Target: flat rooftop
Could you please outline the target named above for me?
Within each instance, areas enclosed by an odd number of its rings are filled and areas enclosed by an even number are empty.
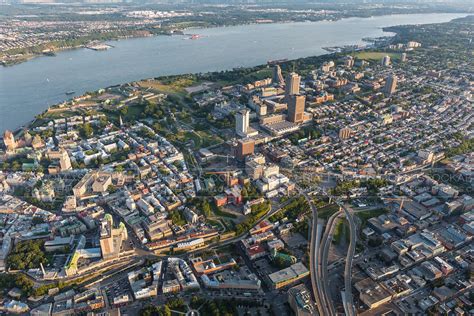
[[[309,274],[309,272],[307,268],[300,262],[298,262],[289,267],[276,272],[271,274],[268,276],[271,281],[275,284],[288,280],[300,277],[306,275],[304,274]]]

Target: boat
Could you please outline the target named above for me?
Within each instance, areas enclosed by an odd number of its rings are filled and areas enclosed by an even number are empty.
[[[68,95],[72,95],[76,92],[74,91],[69,91],[64,94]]]

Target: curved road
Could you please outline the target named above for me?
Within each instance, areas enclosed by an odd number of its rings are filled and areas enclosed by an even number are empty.
[[[356,225],[353,217],[351,212],[344,205],[340,205],[342,208],[349,223],[350,231],[350,242],[349,247],[346,258],[345,273],[344,271],[345,288],[343,301],[344,305],[345,314],[351,316],[356,315],[355,311],[355,307],[353,302],[352,289],[352,263],[354,256],[355,252],[356,240]]]
[[[338,221],[337,220],[342,213],[342,210],[340,210],[333,214],[328,220],[324,234],[322,240],[322,245],[320,249],[320,257],[322,258],[319,266],[320,270],[320,275],[323,282],[323,297],[329,310],[331,315],[336,315],[336,313],[332,299],[328,289],[328,256],[335,228]]]
[[[300,194],[304,196],[311,208],[313,220],[311,230],[310,255],[310,272],[312,288],[316,303],[318,309],[319,315],[331,315],[330,309],[327,305],[326,300],[324,297],[324,285],[321,278],[319,266],[321,265],[319,261],[320,257],[319,251],[320,247],[320,236],[322,231],[322,227],[318,223],[318,217],[317,210],[313,203],[311,199],[305,191],[298,186],[296,188]]]

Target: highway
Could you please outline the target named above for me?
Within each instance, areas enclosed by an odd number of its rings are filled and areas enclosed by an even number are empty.
[[[346,315],[351,316],[356,314],[355,307],[353,302],[352,289],[352,264],[355,252],[356,240],[356,225],[352,214],[345,205],[340,205],[345,213],[346,218],[349,223],[350,233],[350,242],[348,252],[347,252],[344,276],[345,287],[343,300],[345,313]]]
[[[320,264],[320,244],[322,229],[322,225],[318,223],[318,217],[317,210],[308,194],[298,186],[296,187],[298,192],[304,196],[311,208],[313,220],[311,227],[310,258],[310,272],[312,288],[319,314],[320,315],[333,315],[332,313],[331,306],[328,306],[324,293],[324,284],[321,273]]]
[[[326,305],[329,309],[331,315],[336,315],[336,311],[330,294],[328,288],[329,287],[328,282],[329,278],[328,275],[328,256],[335,228],[339,218],[342,213],[342,210],[340,210],[333,214],[328,220],[324,234],[322,240],[321,246],[319,250],[321,260],[319,265],[320,273],[320,277],[323,283],[322,294],[324,300]]]
[[[310,204],[312,209],[312,213],[313,219],[311,227],[310,257],[310,270],[311,282],[316,304],[320,315],[327,315],[326,312],[325,305],[321,296],[322,291],[321,280],[319,276],[318,269],[319,254],[318,254],[320,235],[321,228],[318,229],[318,220],[316,208]]]
[[[318,257],[320,257],[321,261],[315,260],[316,267],[318,272],[317,279],[321,279],[323,284],[319,286],[317,280],[316,281],[319,299],[324,306],[321,307],[320,313],[323,311],[322,315],[337,315],[328,290],[328,255],[333,233],[337,222],[337,219],[343,212],[349,224],[350,232],[350,242],[346,258],[344,277],[345,289],[343,292],[342,300],[345,312],[345,314],[351,316],[356,314],[356,310],[353,302],[352,289],[352,268],[357,236],[356,225],[351,211],[348,210],[349,206],[344,205],[341,201],[323,191],[322,193],[335,202],[340,208],[340,210],[331,216],[328,221],[322,241],[322,248],[319,249]],[[318,243],[314,246],[318,247]],[[318,262],[320,266],[317,266]],[[313,244],[311,246],[313,249]]]

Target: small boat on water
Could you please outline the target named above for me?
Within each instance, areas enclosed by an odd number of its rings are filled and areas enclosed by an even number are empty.
[[[76,92],[74,91],[69,91],[64,94],[68,95],[72,95]]]

